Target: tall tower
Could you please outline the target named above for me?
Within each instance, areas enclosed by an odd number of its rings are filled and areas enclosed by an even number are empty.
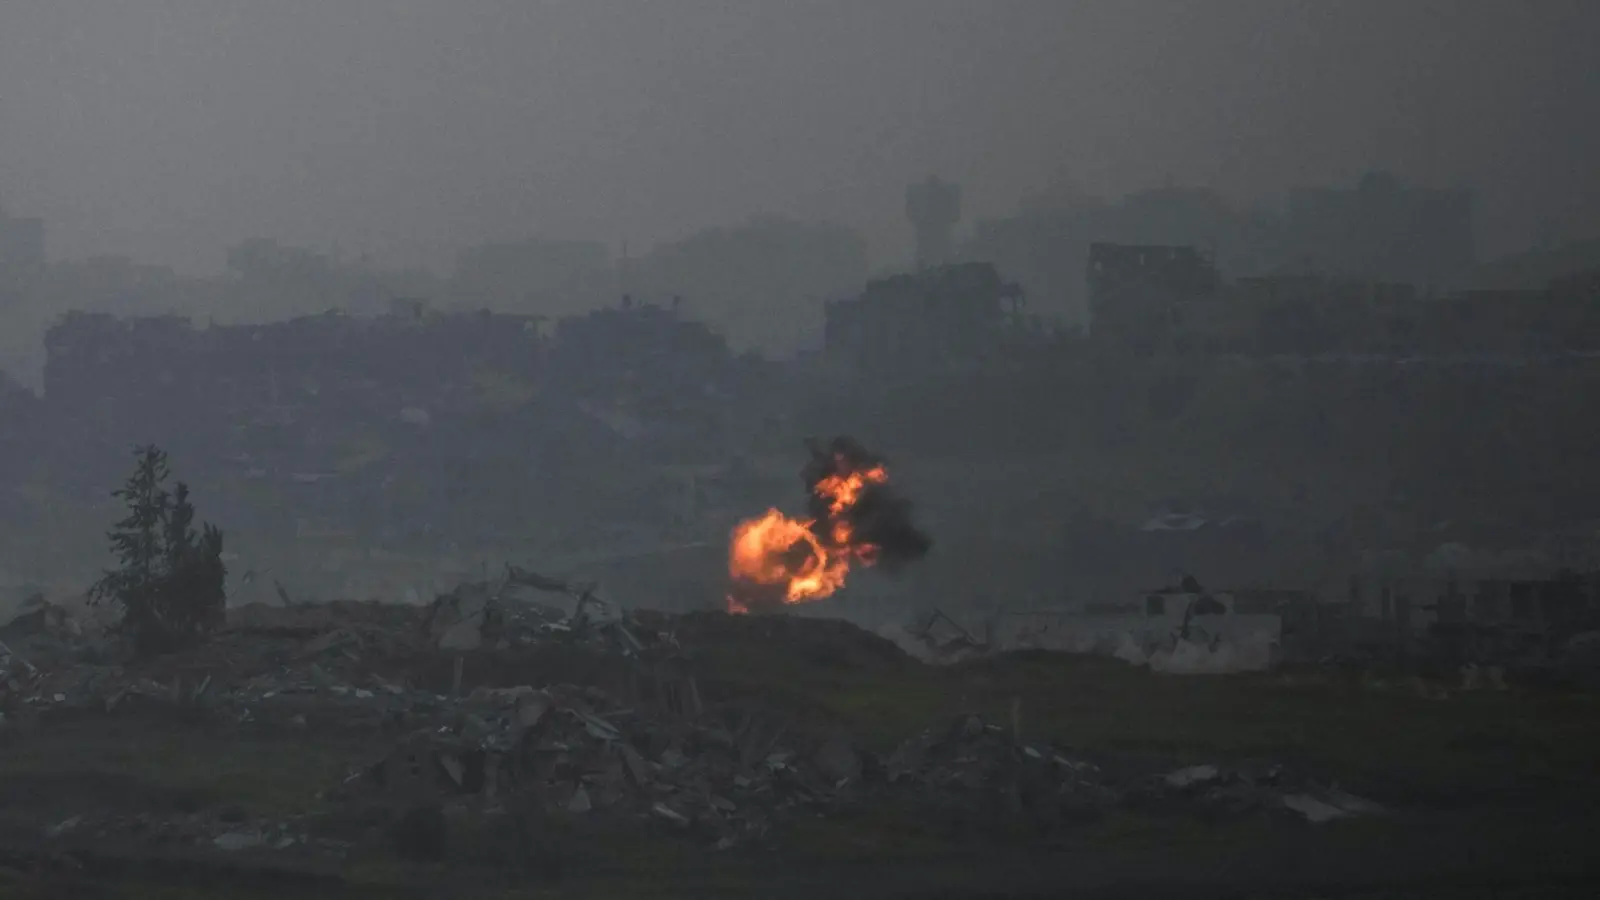
[[[916,265],[919,270],[948,263],[951,256],[953,226],[960,218],[960,190],[958,186],[945,183],[935,175],[929,175],[923,182],[909,186],[906,192],[906,216],[913,226],[916,240]]]

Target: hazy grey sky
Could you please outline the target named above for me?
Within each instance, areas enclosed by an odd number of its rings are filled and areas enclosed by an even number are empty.
[[[452,247],[498,237],[565,234],[639,246],[764,211],[837,220],[860,228],[882,260],[908,251],[901,196],[905,181],[933,169],[965,184],[971,214],[1009,211],[1022,196],[1064,176],[1091,192],[1116,193],[1173,179],[1269,202],[1294,182],[1346,182],[1371,166],[1436,183],[1470,182],[1481,189],[1481,233],[1491,251],[1530,241],[1547,228],[1600,233],[1600,4],[1590,0],[1187,0],[986,0],[665,0],[659,3],[612,0],[0,0],[0,202],[48,219],[53,257],[112,251],[205,271],[220,267],[223,247],[254,234],[386,259],[444,260]]]

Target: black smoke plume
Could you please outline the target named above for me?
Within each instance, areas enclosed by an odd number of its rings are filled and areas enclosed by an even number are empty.
[[[852,543],[874,545],[880,549],[875,564],[891,570],[926,556],[932,545],[931,538],[912,523],[910,502],[887,483],[869,483],[855,504],[842,514],[851,529]],[[863,472],[886,464],[886,460],[849,437],[839,436],[824,444],[810,439],[806,443],[812,457],[801,472],[809,498],[809,513],[814,520],[813,531],[825,544],[830,544],[834,519],[827,499],[819,495],[815,489],[818,483],[832,475],[846,476],[855,472]]]

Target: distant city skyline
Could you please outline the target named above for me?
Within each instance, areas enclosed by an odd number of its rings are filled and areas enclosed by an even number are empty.
[[[641,4],[521,2],[154,0],[85,3],[5,5],[0,11],[0,198],[14,214],[46,219],[54,259],[114,253],[198,273],[221,271],[226,247],[255,236],[384,263],[443,265],[459,247],[531,236],[596,240],[634,252],[763,213],[847,225],[866,238],[874,267],[911,258],[912,238],[901,204],[905,186],[933,172],[963,188],[962,232],[1064,183],[1102,197],[1169,183],[1212,187],[1242,205],[1276,205],[1297,185],[1345,186],[1374,168],[1422,185],[1471,187],[1479,193],[1479,240],[1486,256],[1600,231],[1600,129],[1590,111],[1600,106],[1600,8],[1586,2],[1228,0],[1216,3],[908,0]]]

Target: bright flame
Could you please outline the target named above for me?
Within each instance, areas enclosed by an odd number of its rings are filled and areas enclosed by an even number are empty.
[[[844,474],[830,475],[820,480],[813,491],[830,502],[830,515],[838,516],[859,502],[861,494],[869,484],[882,484],[888,481],[887,471],[881,465],[862,471],[852,471]]]
[[[839,553],[830,551],[811,530],[811,523],[787,517],[776,509],[770,509],[762,517],[741,523],[735,530],[730,548],[729,573],[735,579],[770,587],[784,586],[784,602],[797,603],[828,596],[843,585],[848,567],[848,557]]]
[[[818,481],[813,492],[829,504],[825,527],[817,528],[817,521],[792,518],[775,509],[769,509],[763,516],[745,521],[734,530],[729,551],[729,575],[736,581],[782,591],[784,603],[795,604],[826,598],[843,586],[853,560],[869,566],[875,562],[880,548],[872,544],[856,542],[851,523],[844,517],[858,502],[868,485],[887,483],[887,471],[880,465],[869,469],[830,475]],[[727,599],[729,613],[747,613],[749,605],[730,595]]]

